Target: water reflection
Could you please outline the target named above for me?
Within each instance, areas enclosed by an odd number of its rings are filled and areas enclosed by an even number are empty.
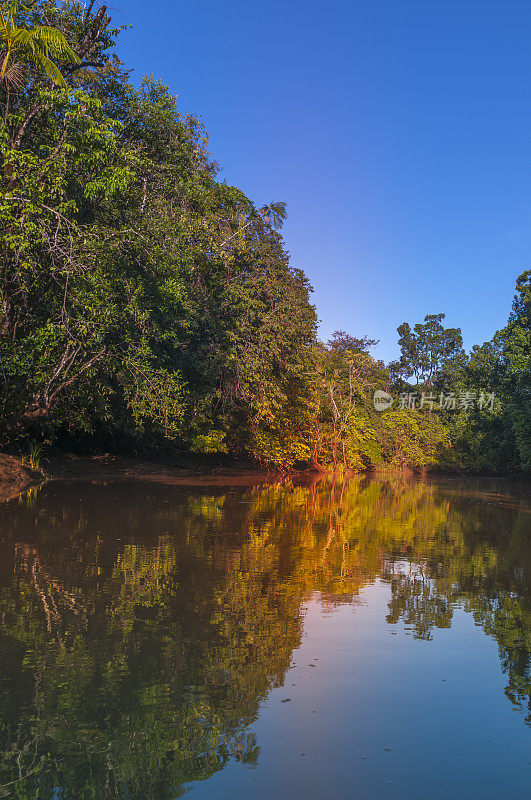
[[[274,484],[248,489],[185,489],[145,483],[50,485],[0,509],[0,611],[2,624],[0,659],[0,796],[23,798],[176,798],[188,782],[209,777],[233,758],[252,764],[259,758],[259,744],[251,731],[262,701],[273,687],[281,685],[302,635],[304,602],[315,593],[331,611],[340,604],[352,603],[362,588],[380,577],[392,587],[386,622],[404,626],[412,636],[429,640],[437,628],[450,628],[455,608],[465,608],[489,636],[495,637],[506,679],[506,696],[524,720],[531,721],[531,632],[529,506],[525,500],[483,491],[479,485],[361,478],[344,483]]]

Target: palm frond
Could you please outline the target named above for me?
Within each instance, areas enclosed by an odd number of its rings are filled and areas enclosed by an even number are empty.
[[[45,45],[48,53],[53,56],[59,56],[66,57],[75,63],[80,63],[79,57],[71,48],[63,34],[55,28],[47,26],[38,26],[30,31],[34,40],[41,42]]]
[[[39,53],[37,59],[46,72],[46,74],[51,81],[62,88],[67,88],[65,80],[62,74],[52,60],[42,53]]]
[[[13,62],[5,69],[3,77],[4,81],[19,90],[23,85],[26,79],[27,75],[25,67],[21,62]]]
[[[286,204],[280,201],[272,201],[269,205],[263,206],[260,210],[264,223],[276,229],[280,229],[282,227],[283,223],[287,217]]]
[[[12,29],[9,34],[10,38],[11,46],[14,48],[26,48],[31,41],[33,37],[31,31],[25,28],[18,28],[16,29]]]
[[[56,29],[46,26],[39,26],[33,29],[20,28],[13,30],[10,37],[13,49],[31,50],[40,49],[50,57],[55,57],[66,58],[75,63],[79,63],[80,59],[70,46],[62,33]]]

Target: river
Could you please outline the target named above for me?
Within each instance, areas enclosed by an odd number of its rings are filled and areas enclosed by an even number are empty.
[[[525,489],[508,482],[357,477],[347,481],[284,481],[257,486],[185,487],[145,480],[53,482],[0,507],[0,796],[36,800],[172,800],[186,793],[198,800],[312,798],[434,800],[452,798],[528,797],[531,784],[531,501]]]

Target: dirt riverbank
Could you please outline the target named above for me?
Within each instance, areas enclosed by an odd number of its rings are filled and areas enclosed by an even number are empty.
[[[190,460],[180,465],[168,461],[125,458],[108,454],[95,456],[80,456],[54,450],[45,455],[40,470],[33,470],[19,457],[0,453],[0,503],[11,500],[32,487],[52,480],[131,480],[138,479],[178,486],[250,486],[275,482],[285,479],[301,484],[315,483],[330,477],[332,473],[320,473],[308,470],[286,473],[258,469],[254,463],[241,463],[230,466],[221,466]],[[507,503],[508,495],[531,497],[531,485],[528,479],[514,479],[472,476],[453,476],[432,473],[429,477],[443,490],[446,484],[454,492],[456,477],[467,487],[467,493],[477,492],[484,496],[487,491],[492,502],[499,502],[502,496]],[[392,470],[383,468],[372,473],[376,478],[401,480],[426,479],[427,475],[416,475],[408,470]]]
[[[0,502],[4,502],[11,499],[32,486],[42,482],[44,478],[42,474],[31,469],[19,458],[5,454],[0,454]]]
[[[132,459],[109,455],[86,457],[65,453],[55,453],[44,459],[40,470],[33,470],[20,458],[10,455],[0,453],[0,503],[12,499],[33,486],[52,480],[79,479],[85,480],[130,479],[140,478],[151,481],[177,485],[202,486],[238,485],[243,486],[279,480],[280,474],[257,469],[255,465],[246,465],[226,467],[216,467],[206,464],[191,464],[184,466],[176,466],[162,461],[158,462]],[[303,473],[298,473],[303,480]],[[309,473],[308,480],[312,479]]]

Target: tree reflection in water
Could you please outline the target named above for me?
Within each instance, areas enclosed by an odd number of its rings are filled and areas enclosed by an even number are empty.
[[[294,650],[301,643],[304,601],[316,593],[328,607],[351,602],[364,586],[378,578],[391,584],[388,623],[403,622],[416,638],[431,639],[436,628],[451,627],[454,608],[463,607],[497,641],[509,700],[531,721],[531,652],[529,508],[525,502],[486,495],[470,484],[424,482],[419,480],[354,478],[348,481],[296,485],[288,481],[251,488],[185,489],[146,483],[54,484],[1,508],[0,611],[2,622],[0,662],[0,796],[23,798],[176,798],[186,782],[208,777],[232,758],[254,763],[260,754],[251,726],[269,689],[282,684]]]

